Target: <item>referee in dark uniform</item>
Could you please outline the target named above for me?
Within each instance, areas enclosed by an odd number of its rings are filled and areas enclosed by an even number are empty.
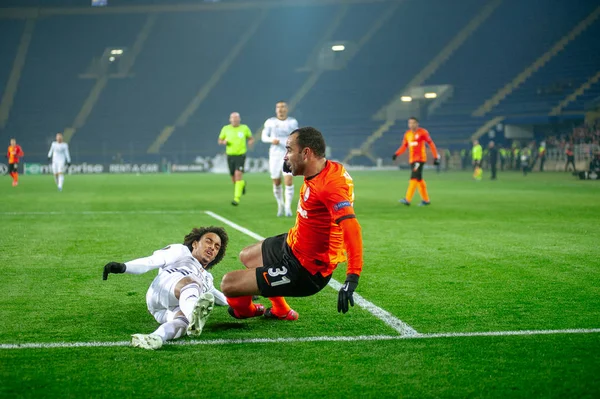
[[[491,174],[491,180],[496,180],[497,178],[497,168],[498,154],[498,150],[495,145],[494,141],[490,141],[488,147],[489,162],[490,166]]]

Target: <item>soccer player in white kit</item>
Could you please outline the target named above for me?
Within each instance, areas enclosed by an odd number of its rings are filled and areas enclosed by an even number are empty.
[[[283,172],[284,157],[286,153],[285,145],[290,133],[298,128],[298,123],[296,119],[292,117],[288,117],[288,104],[284,101],[280,101],[276,103],[276,117],[271,117],[265,122],[262,134],[262,142],[271,144],[269,152],[269,167],[270,173],[273,183],[273,191],[278,207],[277,217],[285,216],[289,217],[293,216],[292,209],[292,205],[294,194],[293,178],[292,174]],[[285,185],[285,201],[282,193],[281,180],[282,174]]]
[[[111,262],[104,266],[103,279],[107,280],[109,273],[143,274],[151,270],[159,269],[158,275],[153,281],[146,295],[147,308],[160,325],[157,330],[150,334],[132,334],[132,346],[151,350],[159,349],[166,341],[179,338],[185,334],[192,336],[199,336],[215,304],[222,306],[228,305],[225,296],[214,287],[213,277],[209,270],[223,259],[228,242],[228,237],[224,228],[211,226],[192,229],[184,238],[184,244],[173,244],[155,252],[150,256],[123,263]]]
[[[64,180],[64,175],[71,163],[71,159],[69,151],[68,144],[64,142],[62,133],[56,133],[56,141],[52,142],[48,157],[52,164],[52,170],[59,191],[62,191]]]

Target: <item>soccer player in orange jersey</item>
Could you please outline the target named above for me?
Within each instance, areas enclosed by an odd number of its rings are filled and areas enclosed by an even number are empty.
[[[348,260],[346,281],[338,293],[338,312],[346,313],[354,304],[353,293],[357,286],[363,263],[363,247],[361,229],[353,210],[354,188],[352,179],[341,164],[327,160],[325,156],[325,142],[321,133],[313,127],[303,127],[293,131],[287,139],[284,163],[287,172],[304,176],[304,183],[301,189],[295,224],[288,233],[269,238],[245,248],[240,254],[240,259],[247,269],[227,273],[222,280],[221,289],[228,299],[230,314],[235,318],[241,319],[259,316],[283,320],[296,320],[299,314],[291,309],[283,296],[301,297],[314,295],[326,286],[338,264]],[[273,306],[266,310],[263,305],[252,303],[252,296],[259,294],[269,299]]]
[[[8,147],[7,154],[6,156],[8,160],[9,168],[9,173],[13,180],[12,185],[13,187],[18,185],[18,167],[19,159],[25,155],[21,147],[17,144],[15,139],[12,138]]]
[[[434,143],[430,136],[428,131],[420,127],[417,117],[411,117],[408,121],[409,130],[405,132],[402,144],[398,149],[393,156],[393,161],[408,149],[409,151],[409,162],[411,166],[411,176],[405,198],[399,200],[400,203],[409,206],[417,187],[422,200],[419,206],[425,206],[430,205],[430,200],[425,181],[422,176],[424,165],[427,161],[425,144],[428,144],[434,156],[434,165],[439,165],[440,161],[440,156]]]

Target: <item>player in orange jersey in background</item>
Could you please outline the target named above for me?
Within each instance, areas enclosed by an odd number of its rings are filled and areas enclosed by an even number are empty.
[[[301,297],[314,295],[326,286],[338,264],[348,260],[346,280],[338,294],[338,312],[346,313],[354,304],[353,293],[357,286],[363,263],[363,247],[361,229],[353,210],[354,188],[352,179],[341,164],[327,160],[325,156],[325,142],[321,133],[312,127],[303,127],[292,132],[287,140],[284,160],[285,170],[295,176],[304,175],[304,183],[301,189],[295,224],[288,233],[269,238],[246,248],[239,255],[247,269],[230,272],[224,276],[221,286],[230,306],[229,313],[235,318],[241,319],[259,316],[283,320],[296,320],[299,314],[291,309],[285,300],[284,296]],[[263,305],[252,303],[252,295],[259,295],[269,298],[273,307],[265,310]]]
[[[11,138],[8,148],[6,158],[7,156],[9,167],[9,173],[13,180],[12,185],[13,187],[18,185],[18,167],[19,159],[25,155],[21,147],[17,144],[15,139]]]
[[[434,143],[426,129],[419,127],[419,123],[417,118],[411,117],[408,121],[409,130],[405,132],[402,144],[398,149],[393,156],[393,161],[408,149],[409,151],[409,161],[412,171],[406,195],[403,199],[399,200],[400,203],[409,206],[415,191],[417,187],[422,200],[419,206],[431,205],[425,181],[422,176],[423,174],[423,168],[427,160],[425,143],[428,144],[434,156],[434,165],[439,165],[440,161],[440,156]]]

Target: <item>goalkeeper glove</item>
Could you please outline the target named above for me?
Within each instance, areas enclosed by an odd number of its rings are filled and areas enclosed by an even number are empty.
[[[440,158],[438,157],[434,159],[434,165],[440,165]]]
[[[69,162],[68,163],[67,161],[66,166],[68,169],[71,165],[71,163]]]
[[[350,306],[354,306],[353,294],[358,285],[359,275],[355,274],[348,274],[346,280],[344,284],[340,290],[338,296],[338,312],[344,313],[344,314],[348,312],[349,308],[348,303]]]
[[[394,162],[397,158],[397,156],[395,153],[392,157],[392,159]]]
[[[107,280],[109,274],[112,273],[117,274],[124,273],[126,270],[126,265],[122,263],[114,262],[109,262],[104,266],[103,275],[103,280]]]

